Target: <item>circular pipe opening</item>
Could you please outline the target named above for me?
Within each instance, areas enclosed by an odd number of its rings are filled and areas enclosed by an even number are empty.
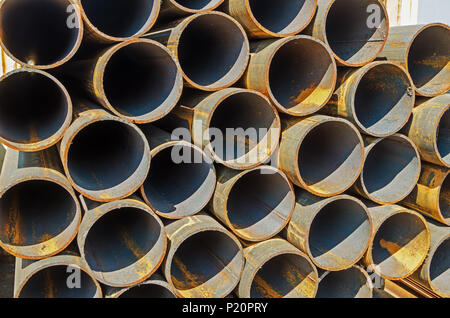
[[[330,202],[323,207],[316,215],[313,220],[310,227],[307,245],[311,258],[317,266],[327,270],[341,270],[349,267],[358,261],[366,250],[371,234],[371,222],[366,209],[361,203],[350,199],[341,198]]]
[[[293,212],[295,196],[292,188],[285,176],[278,172],[276,173],[272,170],[260,168],[249,172],[243,175],[239,178],[230,191],[227,202],[227,217],[233,231],[242,238],[251,241],[261,241],[269,238],[275,235],[282,230],[289,220]]]
[[[404,126],[411,114],[415,100],[410,79],[403,69],[395,64],[374,64],[361,78],[357,86],[353,102],[354,114],[355,120],[362,131],[368,134],[381,137],[390,135],[398,131]]]
[[[448,166],[450,166],[450,108],[447,109],[442,116],[439,122],[437,130],[436,143],[437,150],[444,163]]]
[[[384,277],[390,279],[399,279],[408,276],[421,265],[428,252],[429,244],[429,232],[423,220],[416,215],[411,213],[402,212],[394,215],[385,220],[379,228],[375,235],[371,249],[371,258],[377,272]]]
[[[107,37],[112,37],[118,39],[128,38],[141,35],[151,27],[155,21],[159,12],[160,0],[132,0],[122,1],[100,0],[81,0],[81,4],[88,21],[92,24],[92,27],[103,33]]]
[[[335,120],[324,122],[314,127],[307,135],[301,143],[298,153],[298,160],[297,164],[300,177],[304,182],[309,190],[319,195],[325,195],[330,196],[344,191],[351,186],[359,175],[362,168],[363,160],[363,149],[361,137],[355,128],[350,124],[345,121],[339,121]]]
[[[310,37],[302,36],[298,36],[289,39],[280,46],[274,55],[270,64],[268,89],[270,97],[282,111],[295,116],[302,116],[314,113],[327,103],[331,96],[334,90],[336,82],[337,70],[332,53],[320,42]]]
[[[189,144],[179,143],[167,147],[156,153],[152,152],[152,166],[142,188],[142,192],[146,202],[159,214],[168,218],[179,218],[192,215],[204,208],[209,201],[214,191],[216,180],[215,170],[212,164],[206,161],[204,154],[200,149]],[[180,155],[183,162],[176,162]]]
[[[43,68],[49,68],[62,64],[73,56],[79,47],[82,37],[83,31],[82,27],[76,27],[77,23],[81,23],[81,19],[73,1],[69,0],[43,0],[39,1],[31,0],[5,0],[0,6],[0,38],[5,51],[9,52],[18,62]],[[72,15],[70,21],[75,27],[68,27],[69,20],[68,19],[71,13]],[[72,9],[69,15],[68,10],[70,6]]]
[[[102,191],[107,190],[120,184],[127,181],[133,184],[140,180],[129,179],[141,164],[144,158],[144,153],[146,146],[144,139],[135,127],[119,121],[111,120],[104,120],[92,123],[78,132],[73,139],[68,152],[67,161],[68,170],[73,183],[84,191]]]
[[[2,243],[15,246],[28,246],[42,244],[57,236],[67,229],[74,220],[77,214],[78,207],[74,198],[67,189],[55,182],[46,180],[38,180],[34,179],[21,182],[11,187],[4,193],[0,199],[0,239]],[[71,238],[69,237],[62,244],[68,244]],[[76,233],[71,233],[72,237]]]
[[[449,90],[450,86],[448,79],[450,75],[450,30],[448,26],[441,24],[432,24],[422,29],[415,37],[410,45],[409,51],[407,59],[408,70],[416,87],[419,94],[430,97],[439,95]]]
[[[325,31],[326,40],[338,61],[347,66],[361,66],[369,62],[373,61],[383,48],[387,40],[389,25],[386,10],[379,0],[338,0],[333,2],[329,8],[326,18]],[[373,16],[379,16],[379,20]]]
[[[132,42],[121,46],[113,54],[108,61],[103,74],[103,89],[107,102],[116,110],[118,115],[128,118],[137,122],[147,122],[156,120],[169,113],[178,101],[182,90],[182,77],[178,70],[177,64],[169,50],[161,45],[150,40],[142,40],[138,42]]]
[[[240,78],[245,70],[249,59],[249,45],[247,37],[241,26],[233,19],[224,14],[215,13],[199,14],[191,19],[189,23],[185,26],[180,36],[178,44],[178,59],[186,79],[196,88],[208,90],[218,90],[230,86]]]
[[[137,286],[132,287],[121,294],[118,298],[177,298],[168,288],[158,284],[152,283],[145,283]]]
[[[231,263],[236,263],[236,259],[242,258],[242,253],[236,242],[226,233],[212,230],[202,231],[189,237],[179,246],[174,255],[170,265],[170,275],[172,283],[179,294],[187,298],[196,297],[204,297],[215,298],[225,296],[234,289],[238,282],[243,263],[241,261],[239,268],[235,266],[238,273],[230,274],[230,270]]]
[[[311,20],[316,10],[317,0],[287,0],[278,2],[271,0],[248,0],[249,7],[254,18],[263,28],[268,30],[272,33],[279,35],[286,36],[296,34],[305,28]]]
[[[431,285],[434,290],[445,297],[448,297],[450,294],[450,288],[448,283],[450,280],[450,238],[447,238],[440,244],[434,253],[430,264],[429,273]]]
[[[383,139],[379,141],[368,151],[361,177],[361,181],[364,191],[369,198],[374,201],[381,204],[392,204],[400,201],[408,195],[412,191],[418,180],[421,170],[420,157],[413,143],[405,137],[400,135],[395,135]]]
[[[22,288],[19,294],[19,298],[92,298],[96,295],[98,286],[91,276],[86,273],[83,269],[80,269],[80,284],[80,288],[70,288],[67,283],[69,277],[74,270],[69,270],[72,266],[61,264],[50,266],[40,270],[30,277]],[[77,266],[73,265],[73,268],[80,268]]]
[[[48,147],[57,142],[70,123],[72,115],[72,106],[70,97],[65,88],[56,79],[49,75],[40,71],[24,70],[10,72],[0,80],[0,139],[13,148],[25,151],[35,151]]]
[[[372,298],[373,288],[368,275],[365,271],[356,267],[352,267],[346,270],[333,272],[328,272],[320,281],[316,298]]]
[[[444,220],[448,222],[450,221],[450,174],[447,174],[441,186],[439,194],[439,204],[440,212]]]
[[[222,3],[225,0],[168,0],[179,6],[181,6],[185,8],[189,11],[196,11],[194,12],[209,10],[213,9]]]

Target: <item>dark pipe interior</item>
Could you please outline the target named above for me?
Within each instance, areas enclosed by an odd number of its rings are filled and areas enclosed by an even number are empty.
[[[131,288],[126,291],[119,296],[119,298],[176,298],[172,292],[167,288],[157,284],[142,284]]]
[[[228,217],[231,223],[236,230],[247,237],[260,238],[275,235],[283,226],[289,217],[293,207],[293,193],[287,181],[278,173],[264,174],[260,169],[249,172],[240,178],[233,187],[229,195],[227,205]]]
[[[359,83],[355,93],[354,106],[356,118],[367,131],[369,133],[377,135],[386,135],[398,131],[405,123],[410,116],[414,101],[411,89],[411,84],[405,72],[395,65],[382,64],[372,68],[364,75]]]
[[[191,289],[200,286],[219,274],[225,276],[229,274],[222,272],[227,265],[241,252],[238,246],[229,236],[224,233],[216,231],[204,231],[190,237],[181,244],[175,253],[171,266],[171,274],[173,283],[176,289],[182,291]]]
[[[201,10],[216,4],[222,0],[176,0],[173,2],[175,2],[184,7],[193,10]]]
[[[411,45],[408,57],[408,70],[412,78],[415,86],[427,93],[432,93],[441,92],[448,87],[448,80],[444,80],[449,77],[450,45],[450,30],[440,26],[432,26],[423,30],[413,41]]]
[[[444,181],[441,187],[439,198],[439,204],[441,213],[443,217],[449,221],[450,219],[450,174],[448,174],[444,180]]]
[[[285,34],[299,31],[301,27],[306,25],[310,19],[315,9],[315,0],[286,0],[282,1],[264,0],[250,0],[249,3],[252,13],[256,20],[264,27],[272,32]]]
[[[85,189],[94,191],[103,190],[113,187],[127,180],[135,171],[139,166],[144,155],[145,143],[143,139],[133,127],[117,121],[108,120],[93,123],[80,131],[73,140],[68,153],[68,169],[72,178],[77,185]]]
[[[81,0],[81,3],[86,14],[90,22],[103,33],[113,37],[123,37],[123,38],[135,36],[141,29],[144,26],[151,15],[155,0],[117,0],[113,1],[109,0]]]
[[[118,50],[111,58],[106,67],[104,77],[104,81],[103,85],[106,96],[111,105],[118,111],[125,116],[135,117],[147,114],[158,108],[171,95],[177,75],[177,66],[169,54],[158,46],[150,43],[132,43]]]
[[[311,293],[314,289],[311,285],[313,284],[311,276],[314,274],[314,270],[310,263],[303,257],[295,254],[283,254],[274,257],[264,264],[257,272],[252,282],[250,293],[250,298],[281,298],[286,296],[290,293],[294,292],[295,297],[299,297],[299,293],[304,297],[312,297]]]
[[[25,71],[12,74],[0,82],[0,136],[6,140],[12,142],[26,144],[35,143],[49,138],[57,132],[61,128],[65,121],[69,110],[69,102],[61,87],[48,77],[39,73]]]
[[[4,45],[5,45],[12,55],[22,62],[34,65],[50,65],[58,62],[68,56],[75,46],[77,41],[79,30],[78,28],[69,28],[67,24],[69,17],[68,8],[71,3],[67,0],[9,0],[4,3],[0,12],[0,36]],[[98,1],[89,1],[95,3]]]
[[[319,106],[325,103],[329,96],[328,94],[324,94],[324,90],[331,92],[335,82],[333,62],[326,48],[317,42],[309,39],[296,39],[288,42],[278,49],[274,56],[270,66],[269,77],[270,88],[275,99],[285,108],[293,112],[306,112],[310,113],[317,110]]]
[[[188,214],[199,210],[209,201],[210,193],[198,192],[205,182],[209,182],[212,168],[209,163],[203,161],[203,153],[191,147],[185,146],[174,146],[163,150],[153,156],[152,161],[151,168],[143,186],[146,198],[151,204],[153,208],[163,213],[169,214],[176,211],[177,205],[188,200],[190,201]],[[184,160],[180,163],[175,163],[172,157],[172,150],[178,154],[183,153],[183,158],[187,158],[184,153],[190,154],[191,161]],[[202,162],[196,163],[196,158],[201,158]]]
[[[216,146],[214,151],[218,157],[225,161],[232,160],[240,158],[249,152],[261,142],[272,126],[277,119],[273,109],[267,101],[262,97],[256,94],[250,93],[237,93],[223,100],[213,113],[210,123],[210,128],[219,129],[224,136],[222,145],[219,140],[212,138],[210,132],[210,142]],[[227,136],[226,132],[227,128],[235,130],[237,136]],[[269,151],[269,149],[262,149],[261,151],[266,151],[265,156]],[[271,139],[268,143],[269,148],[271,143],[275,142]],[[235,140],[230,140],[226,137],[233,138]],[[244,133],[248,130],[249,133]]]
[[[442,159],[445,163],[450,164],[450,108],[448,108],[443,115],[439,123],[437,138],[437,147],[440,155]]]
[[[402,138],[392,136],[382,140],[375,145],[368,154],[365,162],[362,176],[364,184],[368,192],[373,198],[382,202],[395,202],[404,198],[413,188],[420,173],[420,159],[412,145],[406,140]]]
[[[346,199],[339,199],[331,202],[321,209],[312,222],[309,235],[309,245],[311,253],[318,263],[329,268],[333,268],[342,267],[356,261],[358,257],[362,254],[367,245],[370,235],[370,227],[369,218],[364,208],[358,203],[352,200]]]
[[[450,294],[450,289],[449,285],[450,277],[450,238],[448,238],[443,242],[441,243],[435,252],[432,259],[430,266],[430,279],[433,287],[437,290],[443,294],[448,295]]]
[[[84,248],[85,258],[91,269],[98,272],[110,272],[122,269],[135,263],[147,254],[153,247],[156,243],[160,235],[161,227],[155,218],[145,211],[136,208],[126,207],[113,210],[103,216],[91,227],[86,238]]]
[[[215,83],[225,77],[239,61],[241,53],[245,46],[245,37],[240,28],[233,22],[229,19],[219,15],[213,14],[207,14],[198,17],[192,21],[185,29],[180,37],[178,51],[178,57],[181,67],[188,78],[199,85],[207,86]]]
[[[93,298],[95,295],[97,290],[97,286],[91,277],[87,273],[80,269],[80,288],[69,288],[67,283],[70,278],[69,276],[74,275],[74,270],[79,268],[74,266],[72,267],[64,265],[56,265],[40,270],[27,281],[19,295],[20,298]]]
[[[59,185],[53,182],[41,180],[28,180],[15,185],[4,193],[0,200],[0,238],[2,242],[17,246],[26,246],[43,243],[63,232],[72,222],[76,214],[77,208],[76,203],[70,193],[65,189]]]
[[[342,271],[330,272],[320,281],[316,298],[370,298],[371,293],[368,285],[367,278],[360,270],[354,267]]]
[[[336,55],[345,61],[360,64],[368,61],[374,58],[379,49],[383,46],[384,40],[382,35],[375,35],[382,33],[387,34],[387,18],[384,13],[378,0],[340,0],[333,3],[328,13],[326,20],[326,37],[331,48]],[[373,11],[367,12],[370,5],[378,5],[381,17],[380,22],[381,22],[380,29],[376,27],[370,27],[367,21],[374,22],[371,16],[374,12]]]

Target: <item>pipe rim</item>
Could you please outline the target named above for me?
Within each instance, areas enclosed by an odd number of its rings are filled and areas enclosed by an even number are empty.
[[[215,10],[216,8],[222,4],[225,0],[210,0],[208,4],[201,9],[192,9],[187,7],[180,4],[179,4],[177,0],[168,0],[172,5],[181,10],[187,13],[192,14],[201,13]]]
[[[450,171],[449,169],[442,180],[442,182],[438,185],[437,198],[436,202],[437,208],[436,210],[441,219],[440,221],[445,224],[445,225],[450,226],[450,215],[447,217],[444,216],[444,213],[442,213],[441,204],[441,200],[440,200],[442,193],[442,189],[446,181],[450,183]]]
[[[374,286],[372,282],[372,280],[368,273],[363,268],[358,265],[352,265],[352,266],[344,270],[344,271],[353,269],[359,271],[366,279],[366,284],[365,284],[369,290],[369,297],[366,298],[372,298],[373,296],[373,292]],[[330,275],[333,275],[333,273],[337,273],[339,272],[327,271],[320,277],[319,285],[320,287],[320,283],[326,276]]]
[[[443,236],[434,247],[428,251],[428,254],[426,259],[424,262],[424,266],[426,266],[426,280],[432,291],[439,295],[443,297],[450,297],[450,290],[445,293],[444,293],[440,291],[436,288],[435,284],[433,284],[430,276],[431,270],[431,265],[436,252],[447,240],[450,240],[450,233],[447,233],[449,234]]]
[[[446,161],[442,156],[441,152],[438,145],[438,139],[440,124],[447,112],[449,112],[450,114],[450,103],[445,107],[443,107],[438,117],[438,120],[433,123],[433,136],[436,136],[432,139],[434,154],[435,152],[437,158],[442,165],[448,168],[450,168],[450,160]]]
[[[139,288],[148,285],[154,285],[159,286],[166,289],[168,292],[172,294],[175,299],[176,297],[170,285],[166,282],[161,279],[156,280],[152,280],[150,277],[150,280],[148,280],[136,285],[124,288],[119,291],[111,296],[106,297],[109,298],[121,298],[123,295],[136,288]]]

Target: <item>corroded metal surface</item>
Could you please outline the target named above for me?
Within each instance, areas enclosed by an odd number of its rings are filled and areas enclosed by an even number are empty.
[[[161,0],[161,10],[158,17],[158,21],[168,21],[184,16],[211,11],[215,9],[222,4],[225,0]]]

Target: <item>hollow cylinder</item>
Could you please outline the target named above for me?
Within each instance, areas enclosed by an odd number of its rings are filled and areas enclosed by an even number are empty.
[[[237,291],[239,298],[314,298],[317,292],[318,280],[318,275],[317,270],[307,256],[285,240],[278,238],[274,238],[251,246],[244,249],[244,254],[246,262]]]
[[[290,219],[294,209],[295,199],[294,189],[285,174],[276,168],[268,166],[260,166],[244,171],[235,170],[224,167],[220,167],[218,171],[218,179],[216,188],[210,207],[211,212],[218,218],[237,236],[247,241],[262,241],[270,238],[276,235],[286,226]]]
[[[370,277],[364,269],[356,265],[354,265],[346,270],[338,271],[325,271],[320,277],[316,298],[372,298],[374,288]]]
[[[296,206],[290,222],[284,234],[289,242],[307,254],[315,265],[323,270],[337,271],[349,268],[362,258],[368,247],[372,229],[372,222],[366,207],[359,199],[346,195],[341,195],[330,198],[323,198],[317,197],[301,189],[296,190]]]
[[[59,148],[61,158],[67,178],[76,190],[91,200],[106,202],[124,198],[132,194],[142,185],[149,170],[151,157],[148,143],[144,135],[138,127],[124,119],[111,115],[92,102],[76,101],[75,119],[63,137]]]
[[[450,94],[446,94],[430,99],[423,99],[419,100],[414,109],[410,120],[402,131],[416,144],[423,160],[439,165],[450,168]]]
[[[0,78],[0,141],[11,148],[25,152],[38,151],[50,147],[59,141],[70,124],[72,119],[72,102],[68,92],[61,82],[45,71],[22,68],[9,72]]]
[[[158,216],[142,202],[136,199],[124,199],[99,205],[87,211],[82,221],[77,239],[80,254],[88,269],[97,280],[107,285],[117,287],[127,287],[143,282],[155,272],[163,261],[167,244],[165,228]]]
[[[364,137],[365,145],[365,160],[363,169],[359,178],[352,188],[358,194],[379,204],[391,204],[396,203],[404,199],[415,187],[421,172],[421,165],[420,156],[416,147],[406,136],[399,134],[395,134],[384,138]]]
[[[49,69],[63,64],[72,58],[80,46],[83,36],[83,25],[81,21],[81,12],[76,4],[78,0],[44,0],[40,1],[28,0],[5,0],[0,3],[0,44],[3,50],[16,62],[24,66],[40,69]]]
[[[164,21],[168,21],[173,20],[177,18],[194,14],[206,12],[214,10],[224,2],[224,0],[162,0],[160,13],[158,17],[158,22]]]
[[[450,89],[450,68],[449,64],[450,56],[450,27],[441,23],[432,23],[425,25],[394,26],[390,28],[386,46],[379,55],[379,59],[386,59],[400,64],[408,71],[412,79],[417,94],[422,96],[431,97],[439,95],[446,92]]]
[[[186,95],[181,101],[180,106],[175,108],[172,114],[177,127],[188,127],[194,144],[201,148],[217,162],[230,168],[242,170],[252,168],[266,161],[275,151],[278,145],[280,133],[280,119],[275,108],[265,96],[258,92],[250,90],[237,88],[229,88],[210,94],[194,94]]]
[[[178,219],[196,214],[205,207],[210,200],[214,192],[216,181],[216,174],[214,166],[211,159],[198,147],[184,140],[179,140],[174,136],[152,125],[141,126],[143,132],[147,138],[151,149],[152,165],[147,177],[140,189],[141,194],[147,204],[161,217],[172,219]]]
[[[382,50],[385,45],[389,32],[389,23],[387,11],[381,1],[377,0],[318,0],[317,12],[312,22],[304,32],[324,42],[330,47],[339,66],[359,67],[373,61]]]
[[[326,106],[321,109],[321,112],[327,115],[345,118],[351,121],[362,133],[376,137],[385,137],[393,134],[399,131],[407,122],[414,106],[415,96],[412,81],[407,72],[399,65],[391,62],[381,61],[370,63],[358,69],[348,68],[341,69],[338,75],[337,85],[337,89]]]
[[[248,68],[243,78],[243,83],[247,88],[256,90],[269,97],[278,110],[284,113],[295,116],[303,116],[311,114],[317,111],[327,103],[334,91],[336,82],[337,70],[333,55],[327,46],[321,41],[305,35],[299,35],[276,40],[266,40],[253,43],[251,49],[251,56]]]
[[[446,168],[426,163],[423,163],[420,177],[414,189],[401,203],[401,204],[420,212],[450,227],[450,171]]]
[[[379,206],[367,203],[369,208],[369,212],[373,222],[373,229],[368,250],[363,260],[364,264],[377,274],[386,279],[393,280],[404,278],[410,275],[421,265],[425,258],[430,246],[430,234],[429,229],[425,220],[420,214],[412,210],[407,209],[397,205],[387,205]]]
[[[176,298],[171,286],[167,283],[163,277],[157,273],[155,273],[147,280],[139,284],[130,287],[122,288],[116,288],[108,286],[105,292],[105,298]]]
[[[249,43],[245,31],[237,21],[223,13],[214,11],[192,15],[184,19],[175,21],[165,26],[160,27],[153,32],[145,35],[145,37],[157,40],[167,46],[178,60],[186,85],[203,91],[216,91],[233,85],[242,75],[247,67],[249,56]]]
[[[364,149],[362,137],[357,129],[348,120],[320,115],[315,115],[310,117],[298,120],[292,118],[283,120],[283,128],[278,161],[279,168],[286,174],[293,183],[318,196],[329,197],[342,193],[354,184],[362,169],[364,158]]]
[[[81,221],[81,214],[80,205],[70,184],[62,172],[62,168],[58,154],[54,147],[40,152],[24,153],[9,148],[6,152],[0,182],[0,246],[14,256],[27,259],[38,259],[54,255],[66,248],[76,235]]]
[[[317,5],[317,0],[290,0],[278,2],[270,0],[228,0],[224,8],[226,12],[236,19],[245,28],[250,38],[261,38],[284,37],[294,35],[302,31],[311,21],[316,11]]]
[[[199,215],[187,217],[173,222],[166,226],[169,243],[169,247],[163,268],[166,280],[172,287],[176,295],[183,298],[223,298],[232,292],[239,282],[244,265],[244,260],[242,248],[238,239],[210,216],[199,214]]]

